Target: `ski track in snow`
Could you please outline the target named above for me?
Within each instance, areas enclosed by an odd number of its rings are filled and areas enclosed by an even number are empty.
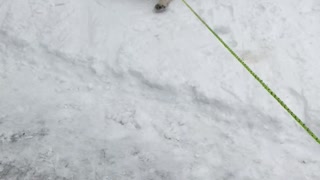
[[[315,180],[320,179],[320,148],[226,51],[196,19],[180,1],[173,1],[166,13],[156,14],[150,11],[156,1],[136,0],[97,0],[93,1],[75,0],[12,1],[0,0],[0,179],[8,180],[15,179],[72,179],[135,180],[178,179],[203,180],[278,179]],[[189,0],[195,8],[236,51],[306,123],[318,136],[320,129],[319,78],[318,62],[320,5],[317,0],[249,1],[219,0],[211,1],[205,0],[201,1]]]

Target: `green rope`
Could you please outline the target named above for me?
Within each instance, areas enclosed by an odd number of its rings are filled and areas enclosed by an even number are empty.
[[[301,119],[284,103],[269,87],[266,83],[264,83],[262,79],[260,79],[258,75],[254,73],[248,65],[231,49],[215,31],[211,28],[209,26],[193,9],[185,0],[182,0],[184,3],[192,12],[207,28],[232,55],[232,56],[236,58],[247,71],[255,78],[270,95],[286,110],[301,127],[318,143],[320,144],[320,140],[313,132],[310,128],[307,127],[305,123],[303,123]]]

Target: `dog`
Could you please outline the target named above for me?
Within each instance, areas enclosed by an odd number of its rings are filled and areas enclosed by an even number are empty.
[[[167,8],[169,4],[172,0],[159,0],[159,1],[155,6],[154,8],[155,12],[163,12]]]

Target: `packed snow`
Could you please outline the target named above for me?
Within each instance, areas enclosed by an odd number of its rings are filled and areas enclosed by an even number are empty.
[[[173,1],[164,13],[155,13],[152,9],[157,0],[149,0],[0,0],[0,180],[7,180],[218,180],[285,180],[320,180],[320,147],[248,73],[194,16],[180,0]],[[253,0],[249,1],[223,0],[187,0],[208,23],[319,137],[320,135],[320,60],[320,0]]]

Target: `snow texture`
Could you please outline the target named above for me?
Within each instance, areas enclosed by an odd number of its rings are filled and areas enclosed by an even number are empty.
[[[166,12],[159,14],[152,11],[156,0],[0,0],[0,180],[7,180],[206,180],[285,180],[320,180],[320,147],[276,102],[217,41],[179,0],[173,1]],[[320,0],[253,0],[249,1],[223,0],[190,0],[188,1],[245,61],[288,105],[316,134],[320,137],[320,60]]]

